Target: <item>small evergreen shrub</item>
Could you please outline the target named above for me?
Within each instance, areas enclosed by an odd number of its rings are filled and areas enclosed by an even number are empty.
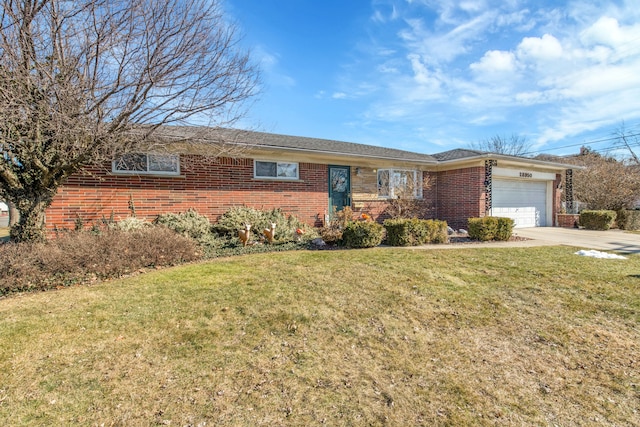
[[[211,224],[206,216],[201,215],[193,209],[190,209],[183,213],[171,213],[158,215],[154,222],[157,224],[163,225],[176,232],[182,235],[198,240],[205,238],[211,233]]]
[[[497,240],[500,241],[506,241],[511,238],[514,224],[513,220],[509,218],[505,218],[488,216],[487,217],[477,218],[468,218],[468,229],[469,237],[476,240],[485,241]]]
[[[448,242],[447,225],[446,221],[434,220],[423,220],[415,219],[388,219],[384,221],[384,226],[386,230],[386,243],[392,246],[413,246],[430,243],[444,243]]]
[[[266,223],[265,217],[263,212],[253,208],[244,206],[237,206],[231,208],[219,217],[213,228],[219,233],[228,237],[237,237],[237,231],[244,228],[244,224],[250,224],[255,234],[260,224]]]
[[[344,229],[342,235],[342,242],[346,247],[355,248],[368,248],[380,245],[384,237],[385,230],[382,225],[372,221],[359,221],[348,223]]]
[[[630,230],[634,231],[636,230],[640,230],[640,210],[618,210],[617,213],[616,220],[618,227],[623,230]]]
[[[393,246],[408,246],[419,245],[416,241],[416,237],[412,232],[412,228],[410,224],[410,220],[402,219],[386,219],[383,224],[386,230],[386,244]]]
[[[148,222],[136,217],[131,216],[122,220],[115,222],[110,223],[109,227],[122,231],[127,232],[138,230],[151,226],[152,225]]]
[[[428,231],[429,237],[427,243],[446,243],[449,241],[448,230],[448,225],[446,221],[440,220],[430,219],[428,220],[424,220]]]
[[[510,218],[498,217],[496,233],[493,240],[500,241],[508,241],[511,237],[513,233],[514,220]]]
[[[611,228],[616,218],[616,212],[611,210],[583,210],[580,214],[579,221],[579,225],[589,230],[607,230]]]
[[[311,240],[319,235],[314,230],[314,229],[294,216],[286,214],[279,209],[274,209],[265,211],[243,206],[244,207],[234,207],[230,209],[221,216],[214,226],[214,229],[223,236],[233,239],[237,239],[238,230],[243,229],[245,224],[251,224],[252,241],[256,242],[265,241],[265,237],[263,233],[264,229],[270,229],[272,222],[276,224],[274,243],[283,243],[297,241],[304,241]]]

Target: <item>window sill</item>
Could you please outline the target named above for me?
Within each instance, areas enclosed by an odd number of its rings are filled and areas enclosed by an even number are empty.
[[[174,174],[152,173],[137,173],[115,172],[108,172],[107,174],[108,176],[127,177],[141,177],[164,178],[168,178],[185,179],[187,175],[178,174]]]
[[[252,178],[252,181],[260,181],[281,182],[293,182],[304,183],[305,181],[301,179],[297,178],[279,178],[259,177],[256,177]]]

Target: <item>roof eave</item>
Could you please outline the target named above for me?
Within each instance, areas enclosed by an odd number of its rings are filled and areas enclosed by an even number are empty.
[[[529,158],[505,155],[493,153],[484,153],[479,155],[455,159],[439,161],[439,164],[444,165],[464,164],[481,160],[491,160],[489,159],[501,160],[521,165],[526,165],[546,168],[551,169],[582,169],[582,167],[575,165],[539,160]]]

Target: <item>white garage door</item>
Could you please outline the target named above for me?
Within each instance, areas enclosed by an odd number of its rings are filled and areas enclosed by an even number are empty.
[[[494,179],[492,185],[492,215],[499,217],[508,217],[514,219],[515,223],[515,227],[526,227],[547,226],[547,221],[546,215],[547,209],[547,183],[544,181],[526,181]]]

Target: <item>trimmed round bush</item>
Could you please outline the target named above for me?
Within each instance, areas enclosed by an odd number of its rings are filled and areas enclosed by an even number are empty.
[[[384,237],[385,231],[384,227],[376,222],[362,221],[348,223],[342,234],[342,242],[344,246],[352,248],[368,248],[380,245]]]
[[[579,225],[590,230],[606,230],[610,229],[616,219],[616,212],[611,210],[583,210],[580,214],[579,221]]]
[[[488,217],[476,218],[468,218],[468,227],[469,237],[476,240],[485,241],[497,240],[500,241],[506,241],[510,239],[512,235],[514,225],[514,221],[510,218],[495,217],[487,216]]]

